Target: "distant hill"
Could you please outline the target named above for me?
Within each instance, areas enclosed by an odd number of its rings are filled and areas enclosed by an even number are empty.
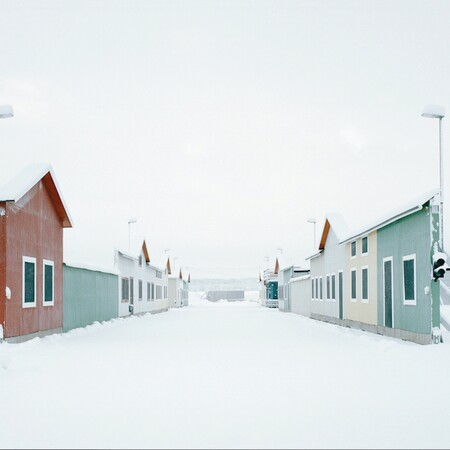
[[[224,291],[229,290],[234,290],[255,291],[259,290],[259,283],[257,278],[250,277],[248,278],[220,279],[195,279],[190,282],[189,290],[194,292],[207,291],[220,290]]]

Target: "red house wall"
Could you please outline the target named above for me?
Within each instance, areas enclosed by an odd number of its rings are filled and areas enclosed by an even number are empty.
[[[5,337],[14,337],[51,329],[61,328],[63,321],[63,307],[62,303],[63,287],[63,229],[61,221],[56,212],[54,204],[42,179],[23,197],[16,203],[6,203],[6,285],[11,289],[11,298],[4,300],[6,305],[5,324]],[[23,289],[23,256],[36,258],[36,306],[27,308],[22,307]],[[43,306],[43,259],[54,261],[54,306]]]

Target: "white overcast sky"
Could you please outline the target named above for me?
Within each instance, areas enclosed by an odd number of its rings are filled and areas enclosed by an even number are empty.
[[[0,104],[12,104],[17,116],[0,122],[1,175],[12,176],[29,162],[51,162],[75,223],[73,229],[65,231],[65,259],[111,267],[114,247],[128,248],[128,219],[135,216],[139,221],[131,227],[133,239],[147,238],[151,259],[162,260],[164,249],[195,277],[256,276],[266,256],[275,256],[281,252],[301,265],[313,249],[313,226],[305,220],[315,216],[319,237],[326,212],[341,212],[351,227],[370,220],[438,185],[438,121],[420,117],[425,104],[443,104],[449,115],[444,121],[445,171],[450,175],[450,1],[425,0],[197,1],[0,0]]]

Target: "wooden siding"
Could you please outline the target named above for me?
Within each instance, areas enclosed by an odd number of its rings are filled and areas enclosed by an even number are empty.
[[[62,291],[63,276],[62,272],[63,256],[63,224],[59,212],[55,210],[54,203],[42,179],[26,194],[16,203],[6,202],[6,209],[6,269],[5,284],[11,289],[11,299],[5,301],[5,337],[21,336],[42,331],[61,329],[63,320]],[[24,256],[36,258],[36,307],[22,308],[22,268]],[[54,306],[43,306],[43,259],[54,261]],[[2,288],[2,298],[5,292]]]
[[[63,271],[64,275],[64,310],[63,331],[66,332],[72,329],[86,326],[96,321],[107,321],[118,317],[119,278],[118,275],[68,266],[64,265]]]
[[[431,254],[432,248],[430,224],[430,208],[426,207],[420,211],[397,221],[378,230],[377,261],[379,275],[378,280],[378,325],[383,326],[383,314],[384,310],[383,297],[383,258],[393,257],[393,295],[394,313],[393,328],[424,334],[430,334],[432,317],[431,305],[436,306],[436,302],[439,297],[439,284],[432,281],[431,276],[432,267],[431,262]],[[403,256],[416,254],[416,305],[404,305],[403,300]],[[438,324],[439,303],[437,303],[434,322]],[[424,293],[427,286],[431,288],[429,295]]]

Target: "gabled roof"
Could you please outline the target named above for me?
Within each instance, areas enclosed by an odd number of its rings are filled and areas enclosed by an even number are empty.
[[[171,273],[171,269],[170,258],[168,257],[166,265],[167,274],[170,275]]]
[[[424,205],[437,195],[439,191],[436,188],[423,194],[415,198],[393,210],[385,214],[376,220],[349,233],[341,239],[340,243],[345,243],[351,240],[353,240],[363,235],[370,233],[391,223],[414,213],[422,209]]]
[[[319,250],[323,250],[325,248],[326,240],[327,240],[330,228],[332,228],[339,242],[348,232],[348,227],[346,223],[341,214],[337,213],[328,213],[326,217],[324,226],[321,238],[319,245]]]
[[[73,221],[64,200],[52,168],[50,164],[35,163],[27,166],[21,172],[0,188],[0,201],[5,202],[17,202],[39,182],[42,180],[47,189],[52,200],[56,211],[61,221],[64,228],[71,228]]]
[[[150,263],[150,259],[149,254],[147,248],[146,242],[144,239],[142,246],[142,251],[144,255],[145,259],[147,263]]]

